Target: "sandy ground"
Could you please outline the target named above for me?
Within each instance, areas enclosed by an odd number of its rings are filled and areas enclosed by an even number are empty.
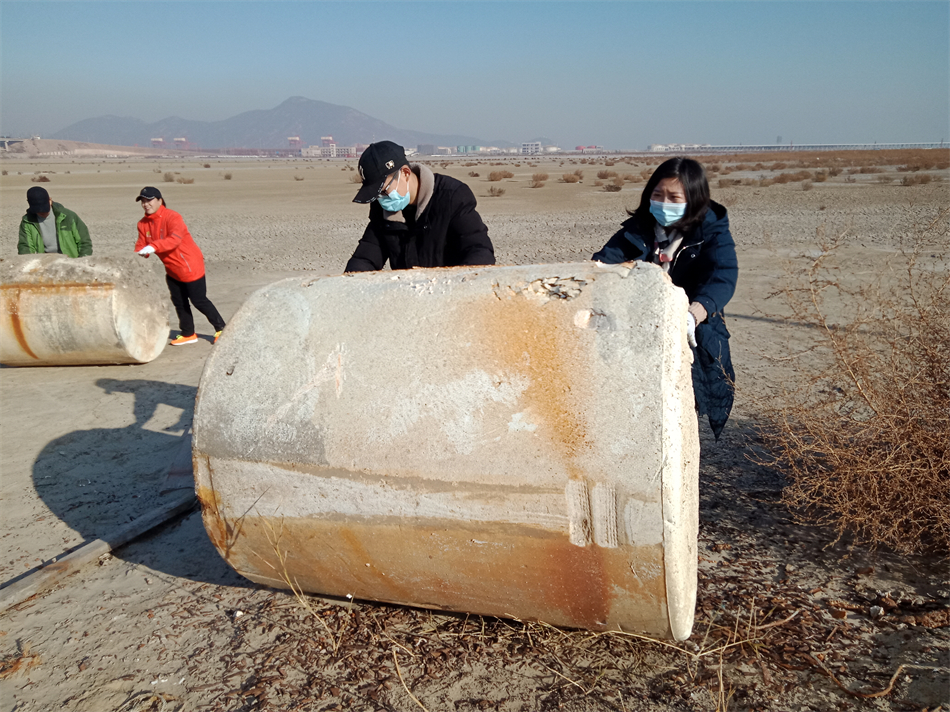
[[[781,476],[750,463],[752,399],[771,379],[789,334],[772,317],[764,296],[781,283],[785,261],[799,262],[817,249],[817,234],[848,231],[846,254],[855,258],[854,280],[865,278],[894,256],[900,237],[950,204],[946,170],[928,185],[905,187],[860,174],[852,184],[839,177],[805,191],[799,184],[713,189],[714,198],[728,205],[740,261],[740,284],[728,311],[740,392],[732,420],[717,444],[702,425],[700,599],[693,638],[674,648],[629,637],[560,631],[545,626],[315,598],[302,603],[289,593],[259,588],[236,575],[214,551],[195,511],[89,565],[54,589],[0,614],[0,710],[252,710],[463,710],[950,709],[947,609],[950,593],[946,561],[869,552],[833,542],[834,532],[794,524],[779,502]],[[0,370],[0,514],[0,581],[11,581],[157,506],[170,459],[191,422],[194,397],[210,342],[211,327],[196,314],[201,343],[187,348],[169,348],[147,365]],[[142,185],[158,185],[171,207],[182,214],[207,258],[209,295],[227,320],[253,290],[302,270],[338,274],[359,238],[367,209],[351,203],[355,163],[308,161],[34,158],[0,159],[0,225],[11,255],[31,178],[43,171],[52,198],[79,213],[89,226],[98,256],[131,251],[141,210],[134,199]],[[488,164],[432,166],[471,184],[502,264],[589,260],[639,198],[642,180],[611,194],[594,185],[595,168],[544,158],[534,164],[507,162],[515,178],[490,184]],[[558,175],[584,168],[583,183],[558,183]],[[527,187],[533,172],[552,176],[542,189]],[[948,245],[936,244],[935,264],[947,265]],[[194,183],[163,182],[166,171]],[[487,197],[490,186],[505,188],[504,196]],[[926,626],[906,618],[934,614]]]

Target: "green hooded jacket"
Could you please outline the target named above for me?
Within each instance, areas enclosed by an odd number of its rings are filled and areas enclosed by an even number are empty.
[[[56,230],[60,251],[65,255],[73,258],[92,255],[92,243],[86,226],[77,214],[58,203],[52,202],[52,209],[56,222]],[[36,216],[28,211],[21,220],[19,231],[18,254],[42,254],[46,251]]]

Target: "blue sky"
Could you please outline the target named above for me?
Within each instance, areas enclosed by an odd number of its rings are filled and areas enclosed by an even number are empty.
[[[344,2],[59,2],[2,0],[0,14],[0,132],[9,135],[50,134],[82,119],[109,114],[153,121],[172,115],[199,120],[221,120],[245,111],[272,108],[293,95],[349,106],[402,129],[520,142],[545,135],[565,148],[580,144],[635,149],[666,142],[737,143],[837,143],[941,141],[950,139],[950,4],[944,0],[920,2],[721,2]]]

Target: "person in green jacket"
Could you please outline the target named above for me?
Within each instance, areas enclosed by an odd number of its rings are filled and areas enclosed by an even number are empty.
[[[36,186],[27,190],[28,210],[21,220],[19,229],[18,254],[61,253],[70,257],[79,257],[92,255],[92,243],[86,226],[77,214],[52,201],[47,191],[43,187]]]

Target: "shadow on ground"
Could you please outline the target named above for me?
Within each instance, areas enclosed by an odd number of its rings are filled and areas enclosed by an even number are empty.
[[[33,465],[33,481],[37,492],[48,508],[87,542],[107,535],[166,502],[174,493],[163,496],[159,494],[170,466],[181,443],[181,433],[191,427],[196,387],[139,379],[133,380],[101,379],[96,384],[108,393],[134,393],[133,413],[135,422],[125,427],[78,430],[49,442],[39,454]],[[217,553],[204,531],[199,514],[192,514],[164,526],[164,530],[174,529],[182,539],[181,545],[165,543],[157,549],[129,544],[113,552],[116,557],[143,564],[167,574],[202,582],[233,585],[250,584],[235,574]],[[161,432],[145,428],[161,403],[182,410],[179,420]]]

